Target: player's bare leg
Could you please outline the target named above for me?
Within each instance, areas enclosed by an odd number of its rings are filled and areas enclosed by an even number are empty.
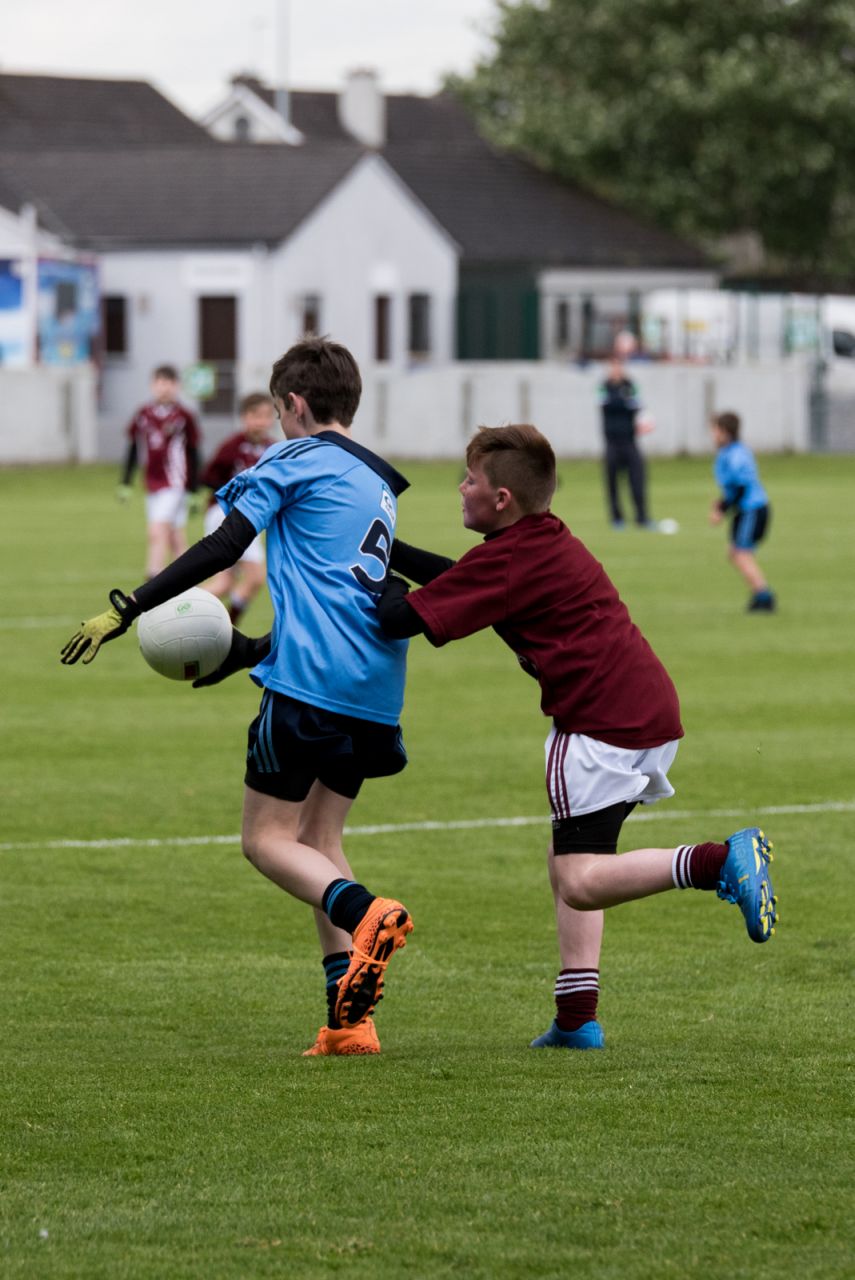
[[[164,569],[169,561],[170,554],[172,526],[165,522],[153,522],[148,525],[147,534],[146,577],[151,578]]]
[[[573,854],[556,857],[550,847],[548,858],[549,874],[554,899],[561,969],[556,979],[555,990],[556,1016],[548,1031],[532,1042],[532,1048],[601,1049],[605,1043],[602,1029],[596,1019],[599,990],[599,965],[604,923],[604,911],[577,911],[561,898],[556,864]]]
[[[755,594],[761,593],[768,590],[768,583],[754,555],[751,551],[730,546],[728,555],[731,562]]]
[[[332,881],[340,878],[340,868],[323,852],[301,841],[300,836],[302,813],[305,802],[290,802],[266,795],[247,787],[245,791],[242,833],[243,853],[263,875],[293,896],[321,911],[325,891]],[[330,821],[338,821],[343,829],[345,816],[353,801],[328,791],[332,810]]]
[[[577,911],[596,911],[673,889],[691,888],[716,891],[719,896],[740,906],[751,939],[760,943],[772,936],[776,920],[776,902],[768,870],[772,857],[771,844],[759,828],[746,828],[734,833],[724,844],[704,843],[667,849],[641,849],[620,855],[591,853],[566,855],[554,859],[557,883],[562,900]]]
[[[674,849],[642,849],[619,855],[574,853],[553,859],[559,892],[563,901],[578,912],[595,911],[662,892],[674,887],[671,874]]]
[[[355,878],[343,850],[342,844],[344,820],[352,802],[333,793],[320,782],[315,782],[302,806],[298,836],[300,842],[320,851],[335,865],[337,875],[350,880]],[[321,910],[315,909],[316,924],[323,955],[350,950],[351,945],[350,935],[332,925],[327,915]],[[347,807],[342,808],[337,801],[343,801]]]
[[[306,802],[288,802],[245,788],[242,846],[245,855],[262,873],[293,896],[326,913],[335,929],[352,938],[352,952],[346,972],[341,977],[335,1011],[336,1020],[344,1027],[355,1027],[370,1017],[382,994],[386,966],[395,951],[405,945],[406,936],[413,928],[408,912],[398,900],[375,897],[363,886],[340,874],[340,869],[327,854],[302,842],[302,811]],[[352,800],[326,791],[323,820],[316,815],[316,831],[322,836],[319,826],[341,831]]]
[[[221,599],[227,596],[233,588],[236,580],[232,569],[228,569],[220,572],[201,584],[203,588]]]
[[[185,526],[170,526],[170,544],[171,558],[176,559],[188,549],[188,543]]]

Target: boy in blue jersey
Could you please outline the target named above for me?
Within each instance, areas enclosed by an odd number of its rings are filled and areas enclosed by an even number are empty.
[[[273,366],[270,390],[286,439],[270,447],[257,464],[230,480],[216,495],[227,516],[219,528],[128,596],[112,590],[110,610],[86,622],[62,650],[62,663],[92,662],[101,644],[124,633],[136,617],[234,563],[262,529],[267,533],[268,584],[275,614],[271,635],[255,642],[235,631],[231,655],[207,684],[255,661],[250,677],[263,689],[260,712],[249,728],[242,835],[244,855],[270,880],[315,909],[326,981],[327,1018],[308,1056],[378,1053],[380,1047],[371,1014],[381,996],[386,965],[413,927],[408,912],[397,899],[375,897],[355,880],[342,848],[343,822],[365,778],[396,774],[407,764],[398,719],[402,707],[407,642],[384,636],[375,603],[383,587],[396,524],[396,500],[408,482],[387,463],[352,440],[350,428],[361,394],[361,377],[351,354],[340,345],[315,337],[296,344]]]
[[[746,581],[753,592],[747,608],[751,612],[773,612],[776,606],[776,600],[755,558],[754,549],[767,532],[771,515],[767,494],[760,481],[755,459],[751,451],[739,438],[741,424],[739,416],[731,411],[712,416],[711,430],[717,450],[714,467],[715,478],[720,487],[722,496],[713,502],[710,514],[710,524],[719,525],[727,511],[733,511],[730,544],[728,554],[730,561]]]

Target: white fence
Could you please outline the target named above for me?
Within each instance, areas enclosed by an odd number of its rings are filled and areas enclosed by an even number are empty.
[[[91,364],[68,368],[0,369],[0,463],[94,462],[99,457],[96,409],[96,374]]]
[[[560,457],[598,456],[602,448],[597,392],[605,370],[601,364],[580,368],[549,363],[466,363],[396,373],[373,367],[364,372],[364,397],[353,429],[356,440],[388,457],[432,459],[459,457],[476,426],[531,421],[549,437]],[[794,356],[778,362],[724,366],[636,363],[629,367],[657,427],[644,441],[645,452],[653,456],[710,453],[708,422],[710,413],[730,409],[743,416],[745,440],[758,451],[805,451],[809,442],[809,365],[806,358]],[[0,370],[0,463],[117,460],[126,448],[125,426],[136,406],[126,405],[120,421],[115,414],[96,420],[94,371],[88,367],[69,369]],[[237,425],[231,420],[205,418],[203,411],[204,452],[208,453]]]
[[[596,457],[603,451],[597,389],[606,372],[601,364],[583,369],[521,362],[456,364],[443,369],[388,376],[373,369],[365,377],[363,401],[355,425],[355,437],[381,454],[403,458],[458,458],[477,425],[493,426],[513,422],[533,422],[548,436],[560,457]],[[745,439],[756,450],[770,452],[807,450],[809,439],[809,363],[801,356],[763,365],[709,366],[636,363],[628,368],[657,427],[643,442],[648,455],[706,454],[712,450],[708,427],[711,413],[732,409],[743,417]]]

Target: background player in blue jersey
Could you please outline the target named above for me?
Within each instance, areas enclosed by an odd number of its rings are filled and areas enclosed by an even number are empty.
[[[208,684],[256,660],[250,676],[263,690],[260,712],[249,728],[242,840],[245,856],[274,883],[315,908],[326,980],[328,1016],[309,1055],[375,1054],[380,1048],[371,1014],[381,995],[386,964],[413,927],[406,909],[396,899],[376,898],[355,881],[341,845],[345,818],[365,778],[397,773],[407,764],[398,719],[402,707],[407,642],[385,636],[374,604],[384,585],[397,517],[396,499],[408,482],[387,463],[352,440],[350,428],[361,394],[361,377],[348,350],[324,339],[308,339],[293,346],[273,367],[270,389],[286,438],[217,492],[226,517],[221,526],[129,596],[114,589],[109,610],[85,623],[62,650],[63,663],[91,662],[102,643],[124,633],[135,617],[231,565],[262,530],[267,532],[268,584],[275,614],[271,636],[253,642],[235,631],[231,655]]]
[[[721,497],[714,501],[710,513],[710,523],[718,525],[728,510],[733,512],[728,558],[753,591],[747,608],[752,612],[773,612],[776,606],[775,597],[754,555],[754,549],[768,531],[771,512],[766,492],[760,481],[756,461],[751,451],[739,438],[741,422],[737,413],[723,412],[711,418],[711,430],[717,450],[714,467],[715,478],[721,490]]]

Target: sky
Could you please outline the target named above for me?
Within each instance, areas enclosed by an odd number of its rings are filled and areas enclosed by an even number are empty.
[[[342,0],[160,0],[86,0],[82,5],[63,0],[25,0],[4,6],[0,72],[39,73],[148,80],[189,114],[200,114],[217,102],[234,73],[250,71],[272,85],[284,78],[291,88],[339,89],[348,70],[371,67],[379,73],[381,86],[388,92],[434,92],[445,71],[466,72],[489,47],[488,33],[496,7],[492,0]]]

